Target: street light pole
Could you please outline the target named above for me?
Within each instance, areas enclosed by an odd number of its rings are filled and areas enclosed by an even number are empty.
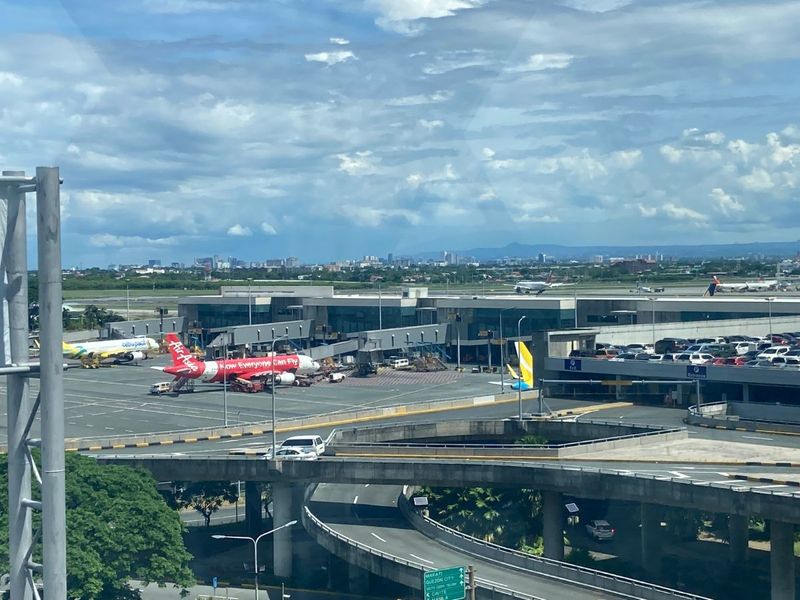
[[[284,338],[288,339],[288,335],[285,334],[271,340],[270,352],[272,373],[271,398],[272,440],[272,459],[276,461],[276,451],[277,447],[276,438],[276,399],[275,401],[276,374],[274,368],[275,357],[274,350],[274,346],[275,342]]]
[[[219,534],[215,534],[211,536],[214,539],[231,539],[248,540],[253,543],[254,553],[254,579],[255,599],[258,600],[259,596],[258,579],[258,560],[257,547],[258,543],[262,538],[279,530],[296,524],[298,520],[293,520],[269,531],[263,533],[255,538],[248,536],[236,536]]]
[[[651,308],[652,316],[651,314],[652,330],[652,343],[654,348],[653,352],[655,352],[655,343],[656,339],[655,326],[655,303],[657,297],[653,296],[649,298],[651,302]]]
[[[524,314],[518,321],[518,357],[520,360],[520,374],[519,372],[520,378],[518,382],[518,402],[519,420],[522,421],[522,393],[521,395],[522,388],[523,376],[521,360],[521,347],[522,343],[521,332],[521,323],[526,317]]]
[[[130,321],[130,306],[129,287],[129,283],[130,282],[126,281],[126,321]]]
[[[382,295],[381,284],[379,280],[378,282],[378,289],[379,311],[379,330],[382,330]]]
[[[227,391],[227,382],[226,361],[228,357],[228,334],[226,331],[223,335],[223,360],[221,364],[221,367],[223,375],[223,401],[224,423],[224,427],[228,428],[228,414]]]
[[[248,278],[248,325],[252,325],[252,296],[251,292],[252,282],[252,278]]]
[[[771,307],[772,301],[776,298],[772,297],[767,297],[766,300],[768,304],[769,331],[769,341],[772,345],[772,335],[773,331],[772,322],[772,312]]]
[[[499,314],[500,330],[500,362],[499,369],[500,367],[501,389],[501,394],[504,393],[504,374],[503,374],[505,362],[504,361],[504,348],[505,342],[504,337],[503,322],[502,315],[503,309],[501,309]]]

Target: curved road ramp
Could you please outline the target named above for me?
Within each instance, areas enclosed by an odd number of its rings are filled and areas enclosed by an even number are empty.
[[[784,405],[742,402],[722,402],[689,406],[685,423],[692,425],[710,428],[765,433],[780,433],[794,435],[800,434],[800,407]]]
[[[421,589],[423,572],[447,567],[473,565],[476,570],[477,598],[484,599],[568,600],[607,600],[623,598],[653,600],[699,600],[703,597],[558,561],[532,556],[471,538],[447,529],[405,507],[405,497],[398,486],[374,486],[358,490],[358,495],[352,496],[353,486],[335,485],[311,486],[307,493],[309,497],[302,515],[304,527],[317,542],[332,553],[350,564],[415,589]]]

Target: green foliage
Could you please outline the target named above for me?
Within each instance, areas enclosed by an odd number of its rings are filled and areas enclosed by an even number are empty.
[[[179,508],[191,508],[197,511],[204,517],[206,527],[210,526],[210,521],[213,514],[225,503],[235,502],[238,497],[236,486],[230,482],[216,481],[208,481],[204,482],[194,482],[176,483],[176,492],[174,496],[175,505]]]
[[[102,327],[109,322],[115,322],[125,320],[122,316],[105,308],[101,308],[95,305],[87,305],[80,319],[80,326],[89,329],[96,329]]]
[[[544,436],[533,434],[528,434],[515,441],[515,444],[526,445],[544,445],[548,444],[548,440]]]
[[[431,517],[447,526],[479,539],[501,545],[518,548],[537,545],[537,539],[541,534],[541,514],[542,506],[541,497],[538,491],[525,489],[500,489],[478,487],[474,488],[425,488],[422,493],[428,496]]]
[[[95,460],[70,452],[66,457],[67,583],[69,597],[90,600],[114,600],[133,596],[127,581],[134,579],[162,584],[169,582],[184,588],[193,584],[193,577],[187,565],[191,557],[183,545],[182,537],[183,527],[177,514],[166,505],[156,490],[155,481],[144,471],[114,466],[99,466]],[[6,570],[8,562],[8,516],[3,510],[0,519],[0,558]],[[2,502],[5,507],[8,501],[7,474],[7,460],[4,455],[0,460]],[[34,513],[34,528],[40,523],[40,514]],[[34,556],[41,560],[41,549]]]

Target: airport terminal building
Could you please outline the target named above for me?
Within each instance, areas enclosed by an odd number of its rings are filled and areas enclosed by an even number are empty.
[[[528,295],[508,294],[486,295],[431,294],[426,287],[408,287],[392,293],[335,293],[332,286],[251,286],[222,287],[220,295],[184,297],[178,301],[178,315],[164,320],[110,323],[108,335],[124,336],[173,331],[181,332],[188,343],[205,348],[210,356],[218,355],[224,345],[253,353],[268,351],[275,340],[280,340],[279,348],[296,347],[319,359],[345,354],[370,354],[365,360],[379,362],[396,355],[434,354],[444,362],[495,370],[505,363],[517,364],[514,342],[522,338],[532,348],[537,379],[561,380],[687,377],[685,366],[599,360],[591,357],[597,341],[616,344],[653,343],[660,338],[699,338],[730,335],[763,336],[770,332],[800,331],[800,296],[765,297],[740,295],[705,297],[652,296]],[[778,371],[724,366],[709,366],[704,386],[711,397],[800,403],[800,370]],[[586,392],[622,396],[632,390],[597,388]],[[664,387],[653,386],[643,393],[658,398],[664,395]],[[677,404],[690,402],[696,393],[686,388]],[[576,361],[569,361],[577,352],[584,355]]]

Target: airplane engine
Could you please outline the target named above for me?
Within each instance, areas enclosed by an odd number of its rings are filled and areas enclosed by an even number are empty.
[[[142,360],[146,358],[146,356],[143,352],[139,351],[135,351],[133,352],[129,352],[124,355],[125,359],[129,361],[138,361]]]
[[[274,380],[275,384],[282,385],[291,385],[296,381],[296,376],[291,373],[285,372],[276,375]]]

